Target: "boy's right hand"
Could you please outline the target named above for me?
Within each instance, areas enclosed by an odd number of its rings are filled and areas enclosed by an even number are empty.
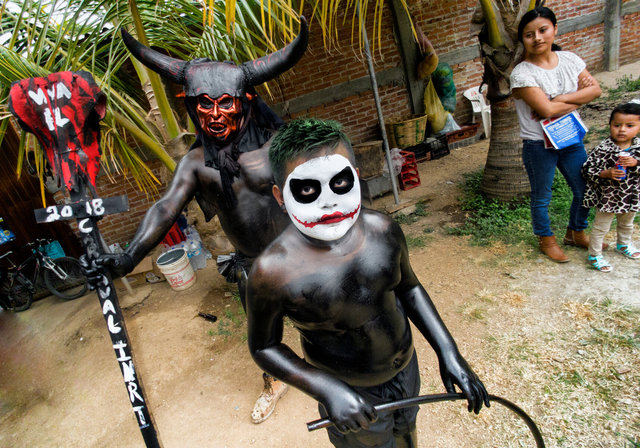
[[[329,417],[339,431],[344,434],[350,431],[356,432],[362,429],[368,429],[370,423],[377,421],[377,413],[372,404],[368,403],[363,397],[351,389],[348,389],[335,392],[324,400],[323,405],[324,405]]]

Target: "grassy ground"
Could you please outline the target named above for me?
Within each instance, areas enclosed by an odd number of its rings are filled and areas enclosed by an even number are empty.
[[[534,414],[549,447],[605,447],[640,448],[640,309],[625,306],[608,298],[606,289],[598,288],[586,299],[580,300],[551,291],[540,292],[541,284],[535,278],[528,288],[484,290],[463,304],[458,311],[470,324],[486,325],[488,332],[481,342],[485,372],[483,379],[486,384],[501,384],[500,389],[491,391],[498,395],[518,397],[518,404]],[[534,272],[540,255],[537,249],[537,241],[531,230],[528,197],[507,203],[485,199],[479,190],[482,170],[466,174],[461,189],[460,206],[466,219],[445,228],[446,234],[466,237],[471,245],[501,252],[500,271],[508,275],[524,262],[533,266]],[[608,89],[601,99],[590,105],[589,121],[591,148],[608,136],[608,117],[614,106],[640,95],[640,79],[622,78],[615,89]],[[409,246],[415,248],[429,247],[434,229],[420,223],[429,213],[429,208],[420,203],[413,213],[396,219],[405,227]],[[553,199],[550,211],[552,227],[556,234],[563,236],[572,196],[563,176],[557,174],[553,187]],[[478,419],[483,427],[498,434],[499,446],[518,447],[532,445],[526,431],[515,431],[514,422],[506,419],[490,421],[481,415]],[[584,280],[591,273],[585,265]],[[636,224],[635,241],[639,237]]]

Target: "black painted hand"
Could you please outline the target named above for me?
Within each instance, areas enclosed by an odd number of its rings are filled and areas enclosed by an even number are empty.
[[[349,388],[344,389],[331,394],[323,403],[331,420],[337,429],[342,433],[346,433],[350,431],[356,432],[363,428],[367,429],[371,423],[377,420],[377,414],[373,406],[369,403],[360,395]]]
[[[94,285],[101,281],[102,277],[106,272],[110,273],[112,278],[118,278],[124,276],[133,270],[134,266],[132,259],[127,253],[120,253],[118,254],[103,254],[94,259],[89,262],[85,254],[80,257],[80,261],[84,274],[87,278],[91,289],[95,289]]]
[[[456,393],[455,384],[459,387],[468,400],[468,412],[474,411],[478,415],[483,403],[490,408],[488,394],[483,384],[467,363],[459,353],[452,354],[441,359],[440,366],[440,374],[446,389],[448,393]]]

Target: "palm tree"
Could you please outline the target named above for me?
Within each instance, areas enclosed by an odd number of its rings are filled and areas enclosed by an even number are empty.
[[[176,102],[157,74],[147,69],[130,56],[122,42],[119,31],[123,27],[135,33],[140,41],[185,59],[204,57],[220,60],[242,61],[260,56],[277,48],[279,41],[261,30],[272,28],[283,30],[279,36],[290,37],[298,27],[290,19],[284,24],[282,15],[276,16],[274,11],[260,10],[259,2],[202,2],[185,0],[25,0],[20,3],[4,0],[1,11],[0,31],[0,136],[11,125],[7,108],[7,97],[11,83],[20,79],[41,76],[60,71],[89,71],[107,96],[108,113],[102,123],[103,166],[107,172],[127,170],[143,190],[153,190],[157,181],[138,153],[140,146],[172,171],[176,163],[170,155],[189,127],[189,121],[178,119],[175,113]],[[26,149],[33,148],[36,155],[36,168],[42,177],[44,164],[42,154],[30,135],[22,136],[17,172],[19,176]],[[288,17],[298,17],[291,12]]]
[[[490,144],[481,185],[481,189],[486,196],[502,200],[508,200],[530,193],[530,187],[521,156],[522,143],[517,130],[517,118],[509,87],[509,75],[522,55],[522,48],[517,41],[517,27],[521,17],[529,10],[542,5],[545,1],[535,0],[481,0],[476,21],[483,25],[479,38],[484,59],[484,72],[483,81],[487,83],[487,96],[491,103],[492,126]]]
[[[182,153],[174,147],[184,145],[181,137],[189,130],[190,122],[176,118],[174,100],[158,75],[143,66],[126,51],[118,33],[121,27],[135,32],[139,41],[183,59],[199,57],[240,62],[256,58],[276,49],[294,38],[298,30],[299,15],[305,7],[305,1],[277,0],[260,1],[254,0],[70,0],[25,0],[20,4],[11,0],[3,0],[0,27],[0,77],[0,139],[9,123],[6,100],[11,83],[20,79],[47,75],[52,72],[85,70],[90,71],[107,96],[108,112],[102,123],[103,166],[109,171],[129,170],[141,189],[154,189],[156,180],[133,146],[142,146],[172,171],[176,166],[171,154]],[[326,48],[330,48],[337,32],[338,14],[344,12],[352,17],[353,33],[360,37],[364,19],[372,11],[367,0],[349,0],[344,4],[336,0],[329,2],[316,0],[306,3],[307,8],[322,30]],[[31,136],[23,136],[20,153],[31,147],[37,152],[36,167],[42,178],[44,163],[40,149],[30,141]],[[381,23],[383,0],[372,3],[376,23]],[[373,36],[374,45],[380,37],[380,26],[375,26]],[[18,175],[24,159],[20,158],[17,169]],[[400,1],[406,9],[405,0]]]

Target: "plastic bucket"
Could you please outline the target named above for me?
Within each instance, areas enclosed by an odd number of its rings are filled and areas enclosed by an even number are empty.
[[[188,255],[184,249],[179,248],[170,250],[158,257],[157,262],[158,267],[174,290],[183,290],[192,286],[196,280],[195,273],[189,261]]]

